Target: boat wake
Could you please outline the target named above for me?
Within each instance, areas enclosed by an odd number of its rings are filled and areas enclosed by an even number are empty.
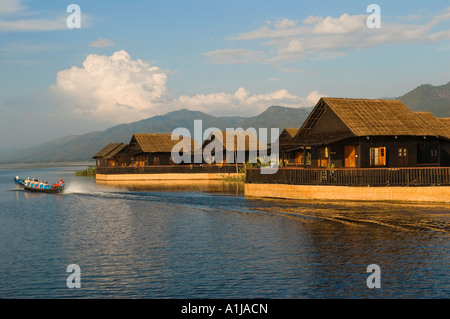
[[[71,182],[67,184],[64,193],[66,195],[70,195],[91,196],[104,198],[119,199],[140,199],[144,198],[144,197],[148,199],[148,195],[144,193],[131,192],[125,189],[118,189],[117,187],[113,189],[109,189],[99,188],[98,185],[93,184],[79,183],[75,182]]]
[[[95,185],[90,185],[85,183],[81,183],[71,182],[66,184],[66,187],[64,191],[65,194],[86,194],[93,193],[97,192]]]

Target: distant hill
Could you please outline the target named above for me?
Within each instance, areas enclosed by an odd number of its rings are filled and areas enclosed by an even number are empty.
[[[153,117],[136,122],[114,126],[104,131],[93,132],[77,136],[69,136],[57,139],[41,145],[27,148],[19,151],[11,151],[0,154],[0,162],[10,162],[81,161],[90,160],[98,151],[109,143],[114,142],[128,143],[134,133],[171,133],[175,128],[182,127],[186,128],[193,133],[194,120],[202,120],[203,129],[214,127],[222,130],[241,127],[245,129],[252,127],[257,129],[264,128],[279,127],[280,131],[287,127],[300,127],[311,110],[303,108],[290,108],[279,106],[272,106],[258,116],[252,117],[241,117],[237,116],[227,117],[217,117],[198,111],[191,111],[184,109]]]
[[[240,124],[243,128],[253,127],[256,128],[280,128],[280,133],[285,128],[300,128],[300,127],[306,119],[314,107],[302,108],[292,108],[280,106],[272,106],[258,116],[248,118],[242,121]]]
[[[450,117],[450,82],[441,86],[433,86],[429,84],[421,85],[418,87],[402,96],[398,97],[397,99],[401,100],[405,105],[413,111],[426,111],[431,112],[434,116],[439,117]]]

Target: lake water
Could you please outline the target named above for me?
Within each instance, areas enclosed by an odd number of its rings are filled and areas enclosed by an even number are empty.
[[[0,298],[228,298],[440,298],[450,298],[450,205],[347,202],[317,202],[245,199],[242,185],[219,182],[174,184],[170,183],[130,185],[97,184],[95,179],[75,176],[75,172],[87,167],[81,165],[0,166]],[[51,182],[64,178],[67,186],[65,193],[56,195],[29,193],[15,186],[13,180],[15,175],[47,180]],[[81,289],[68,289],[66,280],[70,274],[66,270],[69,264],[77,264],[81,270]],[[381,268],[380,289],[369,289],[366,283],[369,274],[366,267],[375,263]]]

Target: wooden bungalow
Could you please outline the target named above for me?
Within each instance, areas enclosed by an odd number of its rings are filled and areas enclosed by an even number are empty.
[[[125,151],[128,145],[123,143],[110,143],[102,149],[96,154],[92,158],[96,160],[96,166],[120,166],[127,161],[127,156],[125,155]]]
[[[235,163],[242,164],[251,161],[256,163],[256,160],[262,150],[266,150],[266,148],[259,140],[256,135],[249,131],[218,131],[216,132],[212,132],[209,136],[203,143],[202,148],[205,160],[207,164],[220,163],[226,164],[229,163]],[[218,151],[222,153],[218,156]],[[207,156],[211,153],[211,157]]]
[[[414,112],[408,109],[400,100],[381,100],[334,98],[321,98],[307,119],[292,139],[280,141],[283,158],[295,158],[302,166],[316,168],[334,167],[339,168],[402,167],[440,166],[450,166],[450,118],[437,118],[428,112]]]
[[[301,164],[301,160],[302,152],[289,152],[289,150],[296,147],[295,141],[294,143],[294,138],[299,130],[299,128],[285,128],[280,134],[278,139],[279,147],[279,151],[281,155],[281,159],[282,159],[285,166],[290,166],[298,164]]]
[[[172,134],[134,134],[131,139],[126,151],[129,158],[130,165],[135,166],[173,165],[175,165],[171,155],[173,147],[181,142],[182,144],[183,151],[192,154],[189,155],[191,159],[189,163],[192,163],[192,159],[194,152],[194,150],[199,148],[198,144],[193,139],[180,137],[178,140],[172,140]]]

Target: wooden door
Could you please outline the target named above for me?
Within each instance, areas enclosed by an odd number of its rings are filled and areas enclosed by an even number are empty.
[[[400,166],[405,167],[409,166],[408,165],[408,155],[407,148],[403,146],[400,146],[398,150],[399,161],[398,161]]]
[[[434,163],[439,163],[438,148],[436,145],[433,145],[433,147],[431,149],[430,163],[436,164]]]
[[[354,145],[345,145],[344,148],[345,163],[345,167],[354,168],[356,167],[356,146]]]
[[[301,164],[302,162],[302,152],[296,152],[295,157],[295,164]]]
[[[385,166],[386,164],[386,147],[380,147],[379,150],[379,165]]]
[[[371,147],[370,150],[370,166],[373,167],[382,166],[386,166],[387,162],[387,158],[386,147]]]
[[[318,167],[321,168],[328,167],[328,153],[327,148],[319,148],[318,151]]]

